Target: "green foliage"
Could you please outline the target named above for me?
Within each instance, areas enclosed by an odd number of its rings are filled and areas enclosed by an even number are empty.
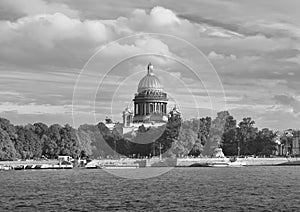
[[[17,158],[26,159],[40,158],[44,156],[50,159],[55,158],[59,155],[69,155],[73,157],[86,157],[91,156],[95,158],[100,157],[105,158],[119,155],[125,155],[129,157],[148,156],[158,156],[161,151],[166,156],[191,156],[196,157],[204,155],[210,156],[216,147],[222,147],[223,151],[227,156],[234,155],[270,155],[274,152],[276,145],[274,141],[277,136],[275,132],[266,128],[259,130],[255,127],[255,122],[249,117],[245,118],[237,125],[237,121],[226,111],[221,111],[213,121],[210,117],[182,121],[180,116],[173,114],[169,117],[167,124],[157,128],[152,127],[147,128],[143,125],[136,131],[125,137],[119,133],[117,129],[111,131],[102,123],[95,125],[82,125],[77,130],[68,125],[63,126],[56,124],[49,126],[42,123],[29,124],[24,126],[14,126],[6,119],[0,118],[0,160],[12,160]],[[300,135],[299,131],[293,131],[291,135],[283,135],[281,139],[281,143],[286,146],[287,151],[291,152],[294,137]]]
[[[95,158],[96,158],[100,157],[105,158],[114,154],[114,151],[106,142],[98,127],[100,125],[92,125],[84,124],[86,125],[82,125],[78,128],[79,138],[80,136],[80,132],[83,132],[87,134],[89,138],[85,138],[88,139],[90,139],[90,144],[89,141],[80,141],[80,143],[84,143],[84,142],[88,143],[88,147],[82,148],[82,149],[86,151],[87,155],[90,150],[93,152],[89,155],[91,155]],[[101,125],[102,129],[105,129],[106,133],[110,132],[108,131],[110,130],[106,129],[105,125]]]
[[[35,133],[39,136],[40,140],[44,134],[45,135],[48,129],[48,126],[46,124],[39,122],[37,123],[35,123],[34,125],[34,129]]]
[[[0,160],[11,160],[15,159],[16,155],[16,151],[8,133],[1,128],[0,129]]]
[[[43,135],[41,139],[42,143],[43,143],[43,147],[42,149],[43,155],[47,158],[51,159],[52,158],[57,158],[57,157],[59,154],[57,144],[54,140],[50,139],[51,138],[46,135]]]
[[[227,119],[230,115],[228,111],[222,111],[218,113],[217,112],[217,116],[211,123],[211,124],[207,141],[204,147],[203,154],[208,156],[212,156],[214,153],[215,148],[216,148],[222,145],[222,139],[225,129],[225,127]]]
[[[238,150],[237,133],[237,126],[236,121],[231,115],[227,117],[226,120],[224,131],[222,139],[222,149],[224,154],[227,155],[236,155],[238,154]]]
[[[42,143],[39,137],[35,132],[35,127],[32,125],[28,125],[24,126],[17,126],[16,129],[17,138],[15,142],[15,148],[18,153],[21,157],[23,159],[40,158],[42,154]]]
[[[236,126],[236,120],[234,120],[232,116],[229,116],[226,121],[224,134],[223,135],[223,139],[222,148],[225,155],[267,155],[271,155],[276,148],[275,139],[277,135],[272,131],[267,128],[265,128],[259,131],[255,126],[255,121],[249,117],[245,118],[240,122],[238,126]]]
[[[255,140],[257,135],[258,129],[254,127],[255,123],[256,122],[249,117],[245,118],[243,118],[243,120],[239,123],[239,127],[237,128],[237,132],[238,152],[238,156],[239,154],[244,155],[251,155],[254,151],[253,152],[253,148],[255,145]]]
[[[58,142],[59,155],[68,155],[74,157],[72,158],[77,158],[80,154],[79,144],[75,129],[74,129],[69,125],[68,124],[66,125],[60,129],[61,140],[59,141]]]
[[[276,151],[276,145],[275,141],[274,141],[277,135],[272,131],[267,128],[263,128],[265,129],[260,130],[257,135],[255,141],[255,145],[253,145],[252,154],[261,155],[266,155],[268,156],[272,154],[275,149]]]
[[[190,152],[190,151],[193,147],[195,143],[197,138],[197,134],[195,131],[188,127],[187,123],[183,122],[186,124],[180,130],[178,138],[176,139],[172,145],[171,149],[169,151],[169,155],[173,155],[179,157],[187,156]]]

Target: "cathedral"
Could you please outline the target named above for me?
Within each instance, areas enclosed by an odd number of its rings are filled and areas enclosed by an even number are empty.
[[[147,72],[145,76],[141,79],[138,85],[137,92],[134,96],[133,103],[134,106],[133,111],[128,105],[123,112],[123,123],[121,124],[106,123],[107,127],[111,128],[116,128],[121,134],[125,134],[133,132],[137,130],[139,126],[143,125],[146,127],[156,127],[161,126],[167,123],[169,115],[175,113],[180,114],[180,113],[176,106],[173,109],[168,115],[167,111],[167,107],[168,101],[167,93],[164,92],[163,87],[158,77],[154,73],[154,68],[150,62],[147,67]]]

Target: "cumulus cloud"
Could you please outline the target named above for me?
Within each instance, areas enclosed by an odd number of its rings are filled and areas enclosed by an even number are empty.
[[[288,106],[292,109],[292,112],[297,113],[299,113],[300,111],[300,101],[294,97],[289,95],[285,95],[284,94],[280,95],[275,95],[274,98],[276,102],[277,103],[281,105]]]
[[[0,6],[2,14],[1,16],[0,14],[0,18],[5,19],[11,19],[13,20],[24,16],[42,14],[47,14],[62,13],[70,17],[78,17],[80,13],[76,10],[71,9],[68,5],[61,3],[52,2],[48,2],[43,0],[29,0],[25,1],[21,0],[3,0],[0,2]]]
[[[162,25],[176,24],[180,24],[181,22],[174,12],[172,10],[166,9],[162,7],[157,6],[152,9],[150,13],[150,18],[152,18],[152,19],[155,24]]]
[[[213,59],[222,60],[226,59],[231,60],[235,60],[237,59],[236,55],[231,54],[227,56],[228,55],[223,54],[219,54],[214,51],[212,51],[208,54],[208,58],[211,59],[215,60]]]
[[[188,4],[166,0],[159,2],[160,6],[153,2],[123,2],[118,9],[115,2],[108,5],[106,2],[86,4],[82,2],[66,1],[62,2],[43,0],[2,0],[0,4],[0,57],[1,89],[8,89],[2,94],[4,101],[11,102],[1,108],[6,110],[10,106],[22,113],[26,110],[37,113],[47,106],[47,101],[51,105],[60,106],[69,105],[76,75],[93,53],[112,41],[125,36],[146,33],[161,33],[182,38],[192,43],[205,53],[212,62],[225,85],[226,93],[231,96],[231,103],[244,110],[251,104],[250,114],[274,104],[273,95],[280,108],[289,108],[294,113],[299,112],[299,101],[296,97],[300,95],[299,90],[299,30],[296,25],[299,18],[293,13],[287,17],[281,10],[291,11],[291,6],[276,7],[276,11],[270,10],[269,4],[265,5],[256,0],[252,3],[248,2],[226,2],[205,0],[200,2],[192,1]],[[150,35],[152,36],[141,36],[129,42],[120,42],[105,52],[105,61],[95,62],[94,72],[84,79],[84,90],[80,97],[79,102],[94,94],[87,95],[92,86],[98,83],[96,76],[103,74],[103,70],[109,69],[108,64],[114,59],[121,59],[128,55],[148,53],[150,52],[165,55],[170,55],[186,60],[195,59],[195,55],[185,49],[187,47]],[[137,65],[146,64],[151,60],[157,67],[179,76],[192,86],[199,90],[199,83],[182,71],[182,67],[173,66],[169,60],[163,60],[157,57],[145,57],[145,60],[137,60],[119,68],[118,77],[128,73],[123,70],[131,70],[131,73],[145,68],[134,69]],[[200,73],[213,90],[215,83],[206,73]],[[275,96],[283,90],[291,95]],[[234,99],[241,96],[247,96],[247,99]],[[32,103],[33,111],[26,107]],[[67,71],[72,74],[63,76]],[[200,65],[204,61],[196,60]],[[57,76],[54,71],[63,74]],[[273,14],[280,10],[281,14]],[[276,6],[276,2],[271,5]]]
[[[45,104],[43,105],[38,105],[34,103],[23,105],[15,104],[7,102],[3,102],[5,103],[0,104],[0,113],[3,112],[15,111],[19,114],[64,114],[71,111],[71,107],[69,106],[64,106],[58,105],[60,106],[54,105]]]
[[[0,30],[2,35],[0,39],[1,51],[0,56],[0,60],[4,63],[8,62],[13,64],[28,65],[40,64],[47,65],[56,65],[60,66],[78,63],[78,56],[81,60],[83,55],[89,54],[91,49],[103,42],[107,41],[110,36],[111,32],[105,25],[98,21],[87,20],[83,21],[69,17],[61,13],[56,13],[54,14],[49,14],[30,16],[18,19],[16,22],[4,21],[0,21]]]

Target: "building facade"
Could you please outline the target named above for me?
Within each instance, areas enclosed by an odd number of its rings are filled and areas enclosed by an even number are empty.
[[[154,74],[153,66],[150,62],[147,68],[147,74],[139,81],[137,92],[133,100],[134,104],[134,112],[133,123],[150,123],[167,122],[168,119],[167,114],[167,104],[168,102],[167,93],[165,93],[159,79]]]
[[[168,113],[167,105],[168,103],[168,97],[166,92],[164,92],[163,87],[158,77],[154,73],[154,67],[150,62],[147,67],[146,74],[138,83],[137,93],[135,93],[133,100],[133,108],[127,106],[122,113],[122,123],[114,123],[111,119],[107,118],[106,121],[106,126],[111,130],[116,129],[120,133],[127,136],[133,135],[136,130],[142,125],[146,127],[158,127],[163,125],[167,123],[169,116],[175,113],[181,114],[179,110],[176,106]]]

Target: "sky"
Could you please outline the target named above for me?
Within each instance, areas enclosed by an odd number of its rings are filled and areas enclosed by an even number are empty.
[[[244,117],[252,117],[259,128],[267,127],[273,129],[300,129],[300,17],[298,0],[196,0],[178,1],[164,0],[117,1],[101,0],[64,0],[60,1],[34,0],[0,0],[0,116],[8,119],[15,124],[23,124],[39,122],[64,124],[68,123],[77,128],[80,124],[102,122],[106,116],[112,117],[114,121],[121,121],[122,110],[127,106],[132,107],[132,101],[139,81],[146,73],[146,68],[150,61],[154,67],[154,72],[161,82],[169,96],[169,110],[177,103],[182,113],[183,119],[189,119],[195,117],[216,116],[217,111],[228,110],[238,122]]]

